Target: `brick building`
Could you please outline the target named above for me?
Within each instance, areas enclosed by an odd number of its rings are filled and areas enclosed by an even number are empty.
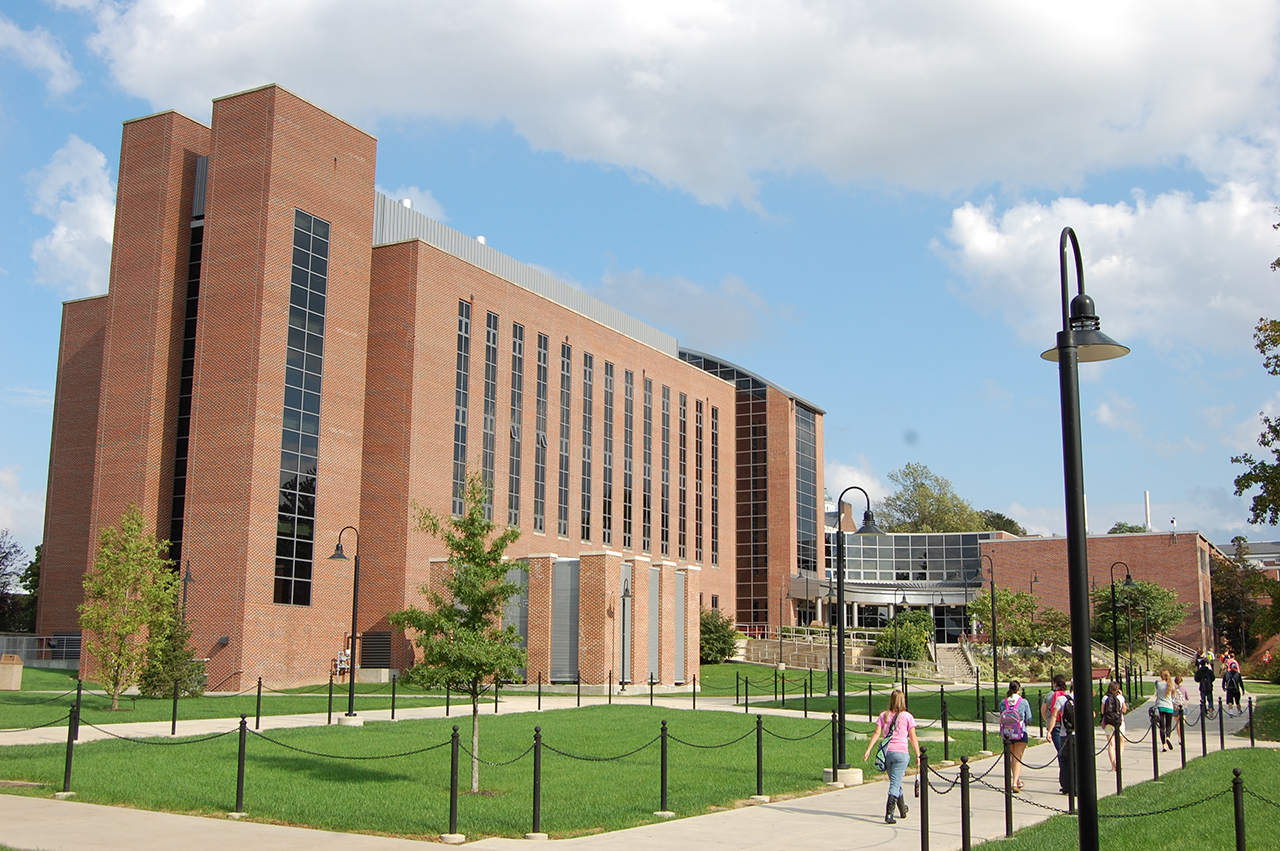
[[[523,532],[508,553],[528,595],[507,607],[528,642],[529,677],[602,683],[612,671],[634,681],[685,682],[697,671],[698,606],[714,606],[759,621],[782,616],[766,603],[805,557],[816,558],[817,495],[821,493],[821,410],[744,370],[680,348],[676,339],[374,191],[375,139],[274,85],[215,100],[210,127],[168,111],[124,124],[110,292],[65,304],[55,405],[38,630],[70,648],[79,641],[76,608],[100,531],[136,503],[192,580],[186,589],[196,651],[207,658],[210,682],[232,688],[261,676],[271,684],[322,680],[349,641],[352,563],[327,560],[344,525],[357,526],[361,564],[358,657],[368,677],[407,667],[413,649],[387,625],[387,613],[421,601],[420,586],[440,580],[445,555],[441,543],[410,528],[411,503],[456,513],[467,474],[478,470],[492,486],[491,516]]]

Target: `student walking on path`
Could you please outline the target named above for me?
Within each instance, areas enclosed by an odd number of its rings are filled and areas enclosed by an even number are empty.
[[[1123,689],[1119,681],[1112,681],[1103,702],[1101,716],[1102,728],[1107,737],[1107,750],[1112,771],[1116,770],[1118,761],[1123,759],[1125,724],[1125,715],[1127,711],[1127,703],[1123,694]]]
[[[913,715],[907,711],[905,695],[901,690],[894,689],[890,695],[889,708],[878,717],[875,728],[864,755],[864,761],[870,758],[873,749],[882,737],[886,740],[882,745],[885,751],[884,768],[888,771],[889,787],[884,821],[889,824],[895,824],[894,811],[896,806],[899,817],[905,818],[909,810],[902,792],[902,781],[910,761],[908,746],[913,750],[919,764],[920,748],[916,732],[916,721]]]
[[[1065,676],[1060,674],[1053,678],[1053,691],[1047,709],[1046,726],[1051,730],[1050,734],[1058,757],[1060,792],[1065,795],[1074,784],[1074,778],[1071,772],[1071,755],[1067,749],[1068,734],[1074,730],[1074,701],[1069,691]]]
[[[1000,732],[1003,741],[1009,743],[1012,758],[1011,779],[1012,787],[1015,792],[1021,792],[1023,788],[1021,777],[1023,765],[1022,758],[1028,744],[1028,730],[1033,718],[1029,701],[1021,695],[1021,683],[1013,679],[1009,684],[1006,697],[1000,702]]]
[[[1166,669],[1161,671],[1160,678],[1155,687],[1155,710],[1158,716],[1161,744],[1161,750],[1173,750],[1174,744],[1170,739],[1174,714],[1174,696],[1175,686],[1169,671]]]

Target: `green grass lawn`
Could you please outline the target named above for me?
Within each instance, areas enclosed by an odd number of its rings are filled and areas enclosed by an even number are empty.
[[[73,688],[71,693],[61,696],[23,691],[0,693],[0,730],[37,726],[66,717],[76,698]],[[87,693],[82,696],[82,721],[94,724],[146,721],[167,721],[173,716],[171,699],[157,699],[122,697],[119,711],[110,711],[110,697]],[[178,719],[232,718],[242,714],[254,717],[257,695],[250,693],[231,697],[182,698],[179,702]],[[279,695],[263,693],[262,715],[275,715],[325,712],[328,706],[327,695]],[[390,708],[390,697],[388,693],[358,695],[355,704],[357,711]],[[397,694],[397,708],[442,705],[443,698]],[[334,713],[346,712],[347,693],[334,691]]]
[[[76,686],[77,673],[76,669],[55,669],[24,666],[21,687],[21,691],[61,691],[74,690]],[[98,684],[85,682],[85,688],[99,688]],[[0,698],[12,692],[0,692]]]
[[[1280,699],[1266,698],[1255,702],[1253,715],[1254,733],[1256,739],[1270,741],[1280,741]],[[1237,735],[1248,736],[1248,728],[1247,727]]]
[[[542,828],[553,836],[562,837],[652,823],[659,806],[659,744],[617,761],[579,761],[551,752],[551,747],[580,756],[609,757],[639,748],[658,736],[662,719],[669,722],[669,808],[683,817],[730,807],[755,793],[755,716],[615,705],[530,714],[481,716],[481,757],[496,763],[514,759],[531,745],[535,723],[544,734]],[[397,759],[345,761],[309,756],[250,735],[247,754],[245,808],[251,818],[323,828],[425,837],[448,832],[449,747]],[[227,813],[234,805],[237,737],[230,736],[186,745],[153,745],[120,741],[94,742],[77,747],[72,784],[78,800],[187,813]],[[447,741],[453,722],[461,725],[464,746],[469,742],[469,718],[368,723],[364,728],[325,727],[269,731],[271,738],[306,750],[349,755],[394,754]],[[822,768],[830,763],[831,737],[824,721],[772,717],[764,719],[767,731],[792,738],[816,734],[800,741],[785,741],[767,733],[764,738],[764,792],[774,796],[803,794],[822,788]],[[460,796],[459,830],[469,836],[519,836],[531,830],[532,761],[527,755],[510,766],[481,768],[482,794]],[[60,789],[65,749],[61,745],[13,746],[4,750],[3,777],[47,784],[46,788],[6,792],[41,795]],[[960,733],[952,747],[953,758],[979,750],[980,735]],[[862,760],[863,743],[849,742],[849,763],[874,773]],[[675,740],[710,746],[744,737],[740,742],[718,749],[693,748]],[[463,753],[463,788],[469,788],[469,762]]]
[[[1162,775],[1160,783],[1147,782],[1127,788],[1123,797],[1110,796],[1099,801],[1100,846],[1108,851],[1149,851],[1153,848],[1171,847],[1186,851],[1235,848],[1233,806],[1230,791],[1234,768],[1242,768],[1245,787],[1273,801],[1280,801],[1280,772],[1276,772],[1276,753],[1269,749],[1216,752],[1188,763],[1187,768]],[[1013,838],[994,840],[977,847],[992,851],[1069,851],[1078,847],[1077,818],[1058,815],[1045,822],[1019,831]],[[1275,830],[1276,808],[1245,795],[1246,847],[1276,848]],[[1151,812],[1190,802],[1227,790],[1225,794],[1212,801],[1170,813],[1126,818],[1106,818],[1110,815]]]

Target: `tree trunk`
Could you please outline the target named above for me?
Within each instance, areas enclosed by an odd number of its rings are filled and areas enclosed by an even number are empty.
[[[119,707],[119,694],[120,693],[116,692],[111,695],[112,700],[111,709],[113,711],[117,711]]]
[[[472,692],[472,734],[471,763],[472,767],[471,782],[471,790],[474,794],[479,792],[479,759],[478,755],[479,745],[479,692]]]

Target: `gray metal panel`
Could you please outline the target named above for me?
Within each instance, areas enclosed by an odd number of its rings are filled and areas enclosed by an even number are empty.
[[[487,272],[549,299],[612,329],[674,357],[678,355],[677,339],[589,295],[581,290],[514,259],[460,232],[409,208],[381,193],[375,193],[373,245],[378,246],[418,239]]]
[[[194,185],[192,212],[192,218],[203,218],[205,214],[205,209],[207,190],[208,166],[209,156],[202,156],[197,158]]]
[[[686,666],[685,662],[687,650],[686,639],[686,599],[687,575],[683,572],[676,572],[675,577],[675,600],[674,641],[675,649],[674,682],[681,683],[686,681]]]
[[[578,675],[579,589],[579,577],[580,561],[565,559],[557,561],[553,567],[552,588],[552,629],[550,682],[574,682]]]
[[[648,661],[649,675],[656,680],[659,675],[659,650],[660,606],[660,580],[661,568],[651,566],[649,578],[649,612]]]
[[[631,657],[632,627],[634,615],[634,599],[622,598],[621,626],[622,646],[619,679],[620,683],[630,682],[632,673]],[[621,566],[621,578],[623,590],[632,589],[632,564],[628,563]]]
[[[509,598],[504,605],[503,620],[503,626],[515,626],[520,637],[519,647],[527,647],[528,625],[528,573],[526,568],[520,567],[509,568],[505,577],[507,582],[519,584],[522,588],[521,592]],[[521,667],[520,672],[521,676],[525,676],[526,670]]]

